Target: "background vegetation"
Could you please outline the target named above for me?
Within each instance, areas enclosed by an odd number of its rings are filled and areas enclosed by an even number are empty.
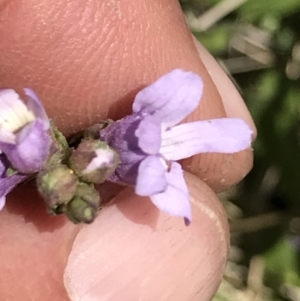
[[[233,79],[240,90],[256,123],[259,134],[254,146],[255,152],[255,162],[253,170],[240,185],[227,193],[220,196],[227,210],[231,225],[232,239],[230,260],[221,286],[213,301],[300,301],[300,143],[300,0],[180,0],[189,25],[195,35],[219,61]]]

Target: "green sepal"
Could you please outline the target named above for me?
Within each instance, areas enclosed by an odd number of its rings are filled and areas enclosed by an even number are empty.
[[[63,163],[65,164],[70,156],[72,152],[71,148],[70,148],[66,139],[64,135],[59,131],[55,125],[53,120],[51,120],[51,134],[53,142],[52,145],[51,150],[51,154],[46,164],[45,168],[49,168],[57,165]]]
[[[14,175],[18,173],[18,171],[11,166],[9,167],[8,167],[5,173],[5,177],[13,176]]]

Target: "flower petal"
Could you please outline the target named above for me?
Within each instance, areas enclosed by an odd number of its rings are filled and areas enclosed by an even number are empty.
[[[27,179],[29,177],[26,175],[20,174],[16,174],[5,178],[0,178],[0,210],[4,207],[6,198],[6,195],[10,192],[20,183]]]
[[[8,159],[11,163],[15,169],[23,173],[33,173],[41,170],[49,156],[50,152],[51,140],[50,133],[44,130],[43,122],[39,119],[24,127],[17,135],[16,144],[14,145],[0,141],[0,148],[6,155]]]
[[[6,198],[7,197],[3,196],[1,197],[0,198],[0,211],[4,208],[6,200]]]
[[[9,166],[9,164],[6,158],[3,154],[0,154],[0,210],[4,207],[6,198],[6,195],[18,184],[22,182],[28,178],[28,176],[17,173],[13,175],[9,176],[6,176],[6,171]]]
[[[145,153],[153,155],[158,153],[161,145],[161,123],[156,120],[153,116],[149,115],[143,118],[135,132],[135,136],[138,138],[138,144],[139,146]]]
[[[142,152],[138,145],[138,139],[135,135],[135,131],[136,131],[141,121],[141,116],[136,114],[132,114],[114,122],[109,125],[100,131],[100,140],[107,142],[108,145],[115,150],[121,155],[124,151],[127,154],[131,152],[136,154]]]
[[[83,173],[88,173],[93,172],[98,169],[105,168],[109,168],[107,167],[113,166],[116,159],[116,153],[112,150],[108,148],[102,148],[104,149],[99,149],[95,150],[95,156],[83,171]]]
[[[41,102],[38,97],[33,90],[29,88],[25,88],[24,90],[26,95],[27,95],[28,99],[27,107],[33,112],[36,118],[40,118],[42,120],[44,128],[44,130],[48,130],[50,127],[50,122],[43,106]]]
[[[0,125],[5,129],[13,132],[18,130],[28,123],[32,122],[35,118],[33,113],[31,112],[20,98],[18,94],[12,89],[6,89],[0,91]]]
[[[174,161],[190,157],[196,154],[201,153],[213,152],[222,153],[234,153],[249,148],[251,145],[251,139],[252,131],[243,120],[236,118],[223,118],[219,119],[215,119],[182,124],[162,133],[162,144],[160,152],[166,159]]]
[[[138,167],[141,161],[145,159],[147,155],[142,151],[138,145],[138,139],[135,135],[135,131],[136,131],[141,121],[141,116],[137,114],[132,114],[112,123],[105,128],[100,131],[100,140],[107,142],[107,144],[119,154],[121,162],[118,166],[116,170],[111,176],[109,180],[113,182],[120,183],[128,185],[135,185],[137,177],[138,171]]]
[[[16,142],[16,137],[14,133],[2,127],[0,127],[0,142],[3,142],[11,144],[15,144]]]
[[[123,163],[121,162],[118,166],[114,173],[108,178],[109,181],[120,184],[134,186],[136,183],[138,174],[138,170],[139,164],[144,157],[141,160],[133,163],[127,162]]]
[[[173,216],[180,216],[184,217],[187,225],[191,222],[192,213],[191,212],[191,205],[189,199],[189,191],[183,176],[183,171],[180,165],[176,162],[172,162],[171,171],[166,174],[168,185],[168,187],[166,191],[162,193],[153,195],[151,197],[152,202],[162,211],[167,213]]]
[[[2,177],[6,170],[9,165],[9,163],[7,159],[4,154],[0,154],[0,178]]]
[[[165,163],[159,157],[155,156],[149,156],[141,162],[138,169],[138,173],[136,185],[135,190],[136,194],[143,196],[149,196],[155,194],[160,193],[166,190],[167,188],[166,172],[167,168],[163,164]]]
[[[135,113],[142,112],[152,114],[157,120],[162,121],[163,129],[168,128],[178,123],[198,107],[203,91],[203,83],[200,77],[196,74],[191,72],[187,72],[180,69],[176,69],[161,77],[157,81],[140,91],[136,96],[133,105],[133,110]]]

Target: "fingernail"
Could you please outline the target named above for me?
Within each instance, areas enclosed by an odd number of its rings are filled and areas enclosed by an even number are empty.
[[[132,192],[126,190],[117,197],[116,202],[104,209],[94,223],[83,228],[75,240],[67,265],[64,276],[65,287],[72,301],[131,301],[135,300],[144,301],[151,301],[156,300],[169,301],[196,300],[196,295],[203,301],[210,300],[221,280],[227,254],[226,221],[214,194],[208,189],[201,196],[201,202],[193,200],[193,221],[190,227],[185,227],[183,219],[171,217],[158,211],[148,199],[135,197]],[[193,196],[196,191],[199,197],[199,185],[191,188]]]
[[[256,136],[256,127],[252,118],[246,106],[244,101],[235,86],[231,80],[218,63],[215,59],[195,37],[193,37],[194,42],[197,49],[200,57],[202,61],[209,73],[221,97],[223,102],[224,108],[228,117],[235,117],[242,118],[250,127],[254,131],[253,138],[257,137]]]

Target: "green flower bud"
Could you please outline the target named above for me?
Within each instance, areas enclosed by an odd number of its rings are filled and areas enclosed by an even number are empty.
[[[77,188],[78,182],[77,176],[70,169],[63,165],[59,165],[48,170],[45,170],[39,173],[37,179],[38,190],[45,200],[50,209],[54,212],[57,207],[61,204],[69,202],[74,196]]]
[[[81,199],[77,197],[74,198],[74,199],[69,202],[64,210],[65,213],[72,222],[76,224],[77,223],[82,223],[80,222],[87,223],[92,223],[94,220],[97,214],[97,210],[89,205]]]
[[[104,182],[115,170],[119,162],[119,157],[117,153],[113,150],[104,142],[98,140],[84,139],[78,146],[78,147],[72,154],[69,160],[70,166],[74,171],[82,180],[86,182],[90,182],[99,184]]]
[[[69,219],[75,223],[89,223],[93,222],[97,215],[100,203],[100,196],[93,186],[94,185],[89,185],[81,182],[78,186],[75,196],[71,201],[64,205],[62,211],[67,215]]]

